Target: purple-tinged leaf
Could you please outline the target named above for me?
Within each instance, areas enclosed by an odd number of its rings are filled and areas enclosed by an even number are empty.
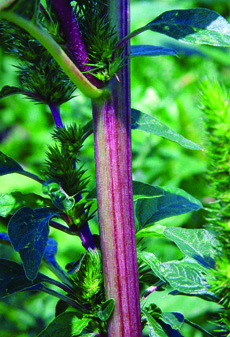
[[[151,56],[170,55],[176,55],[177,53],[174,49],[165,47],[154,46],[150,45],[132,45],[131,48],[131,57],[144,56]]]
[[[27,207],[22,207],[10,220],[8,226],[8,234],[12,245],[16,251],[19,251],[23,264],[26,276],[29,280],[33,280],[36,278],[41,262],[43,256],[46,248],[48,238],[49,228],[49,220],[53,217],[59,217],[59,216],[56,210],[51,208],[42,208],[33,210]]]

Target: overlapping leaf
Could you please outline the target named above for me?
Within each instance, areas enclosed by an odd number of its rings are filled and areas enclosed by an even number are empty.
[[[11,158],[6,155],[0,151],[0,176],[3,175],[5,175],[11,173],[15,173],[22,172],[23,170],[23,168],[15,161]]]
[[[171,48],[163,47],[148,45],[132,45],[131,48],[131,57],[144,56],[150,56],[169,55],[176,55],[176,51],[175,50]]]

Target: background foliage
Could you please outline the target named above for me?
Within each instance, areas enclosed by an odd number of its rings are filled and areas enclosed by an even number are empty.
[[[172,47],[179,51],[178,56],[164,56],[140,58],[136,57],[132,59],[132,107],[155,117],[185,137],[204,146],[204,135],[202,121],[202,113],[199,107],[199,83],[206,78],[218,78],[229,90],[230,82],[230,50],[222,50],[207,46],[195,47],[180,43],[159,34],[145,32],[132,40],[132,44],[151,44]],[[203,202],[204,206],[211,197],[204,177],[207,164],[205,151],[194,151],[186,149],[173,142],[139,131],[134,131],[132,135],[133,139],[133,179],[154,185],[180,187]],[[52,116],[45,105],[37,105],[18,95],[5,98],[0,101],[1,122],[0,127],[0,150],[13,158],[31,172],[38,173],[42,166],[48,144],[52,142],[50,132],[53,127]],[[0,335],[9,336],[34,336],[46,326],[53,318],[56,300],[49,296],[33,293],[21,293],[8,297],[0,302],[1,321],[0,328]],[[230,1],[215,1],[211,0],[195,1],[186,0],[180,1],[173,0],[157,1],[132,0],[131,5],[131,29],[133,30],[145,24],[166,10],[205,7],[216,11],[230,21]],[[210,328],[208,321],[219,307],[199,299],[182,296],[164,298],[164,292],[153,293],[155,303],[164,311],[180,311],[190,320],[206,328]],[[63,121],[67,123],[75,120],[79,123],[84,123],[91,119],[90,101],[77,92],[77,97],[61,106]],[[66,242],[63,235],[51,229],[51,235],[60,242],[57,258],[63,269],[68,262],[77,260],[82,248],[79,240],[66,235]],[[18,190],[27,193],[33,192],[41,194],[40,184],[15,174],[0,177],[0,193]],[[4,85],[16,85],[16,61],[13,57],[3,54],[2,48],[4,43],[0,38],[0,88]],[[152,250],[162,262],[179,258],[181,254],[175,244],[155,237],[152,241]],[[199,212],[159,221],[166,226],[182,226],[186,228],[201,228],[204,224],[203,212]],[[91,135],[85,143],[81,153],[82,160],[88,170],[87,175],[91,177],[90,188],[95,188],[93,150],[93,140]],[[0,250],[1,257],[17,260],[18,256],[12,249],[1,245]],[[202,333],[187,326],[184,336],[202,337]],[[4,231],[8,220],[0,218],[0,231]],[[91,223],[94,234],[98,231],[95,218]]]

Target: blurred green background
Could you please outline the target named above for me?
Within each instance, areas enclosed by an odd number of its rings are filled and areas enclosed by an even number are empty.
[[[211,197],[205,181],[205,173],[207,162],[205,155],[205,140],[202,122],[202,112],[200,111],[199,84],[204,78],[217,79],[229,89],[230,83],[230,50],[204,46],[193,46],[180,43],[156,33],[146,32],[132,39],[132,44],[147,44],[172,47],[179,51],[178,56],[138,57],[132,59],[131,70],[132,107],[155,117],[183,136],[203,146],[204,151],[194,151],[183,148],[173,142],[139,131],[132,131],[133,151],[133,179],[154,185],[180,187],[204,203]],[[53,128],[53,120],[47,106],[37,105],[18,95],[5,98],[0,101],[0,150],[20,163],[25,169],[39,175],[45,156],[46,146],[52,142],[50,133]],[[35,293],[20,293],[0,301],[0,337],[16,336],[21,337],[34,336],[46,326],[53,318],[57,300],[47,295]],[[132,0],[131,5],[131,31],[147,23],[166,10],[202,7],[213,9],[230,21],[230,1],[214,1],[210,0],[196,1],[185,0],[181,1],[172,0],[156,1]],[[153,301],[165,311],[178,311],[194,322],[212,330],[208,321],[214,316],[218,306],[202,300],[185,296],[172,297],[160,292],[151,295]],[[91,119],[90,101],[77,92],[77,97],[62,105],[61,111],[64,123],[75,121],[83,125]],[[80,241],[51,229],[51,235],[59,242],[58,261],[63,268],[68,262],[77,260],[82,249]],[[41,193],[41,186],[29,179],[15,174],[0,177],[0,193],[15,191]],[[3,53],[2,48],[4,41],[0,41],[0,86],[17,84],[16,71],[17,60]],[[164,240],[155,239],[150,242],[151,249],[163,262],[181,257],[175,245]],[[202,212],[170,218],[164,221],[165,226],[181,226],[189,228],[202,228],[205,221]],[[81,157],[90,178],[89,190],[95,187],[95,177],[93,147],[93,139],[91,135],[85,143],[81,153]],[[0,256],[19,261],[18,255],[11,248],[0,245]],[[186,326],[182,332],[185,337],[203,337],[202,333]],[[6,231],[7,219],[0,218],[0,231]],[[92,232],[98,233],[96,217],[91,224]],[[53,277],[46,268],[41,271]]]

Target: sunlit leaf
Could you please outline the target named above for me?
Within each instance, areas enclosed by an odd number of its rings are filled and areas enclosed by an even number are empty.
[[[169,239],[175,242],[181,251],[186,255],[193,258],[207,268],[214,268],[216,262],[214,261],[219,245],[218,241],[215,236],[212,232],[205,229],[190,229],[170,227],[164,230],[164,235]]]
[[[0,0],[0,11],[3,10],[7,9],[7,7],[9,7],[12,3],[16,1],[17,0]]]
[[[114,309],[115,304],[115,300],[111,298],[109,299],[103,303],[102,302],[101,309],[98,311],[97,316],[98,316],[100,320],[104,322],[108,320],[112,313]]]
[[[18,250],[23,262],[25,273],[29,280],[32,280],[36,278],[41,262],[43,256],[46,248],[48,238],[49,228],[49,220],[53,217],[59,217],[58,213],[54,209],[50,208],[42,208],[33,210],[27,207],[22,207],[10,220],[8,226],[8,234],[12,245],[17,252]]]
[[[91,319],[89,318],[81,318],[81,319],[77,317],[75,312],[66,312],[61,314],[52,321],[45,330],[44,330],[36,337],[49,337],[53,336],[58,337],[70,337],[74,336],[79,335],[82,331],[89,323]]]
[[[146,319],[149,329],[149,336],[152,337],[167,337],[167,336],[160,324],[147,312],[144,310],[142,310],[142,317]]]
[[[184,318],[182,314],[181,313],[173,312],[166,312],[162,313],[162,318],[161,318],[165,323],[170,325],[173,329],[178,330],[180,330],[184,322]]]
[[[195,9],[178,10],[166,11],[145,26],[138,30],[138,31],[142,32],[146,30],[149,30],[163,34],[183,42],[198,44],[205,44],[224,47],[230,47],[230,25],[226,19],[225,19],[219,14],[209,9],[201,8],[193,8]]]
[[[46,198],[44,198],[36,194],[32,193],[27,194],[23,194],[20,192],[10,192],[12,193],[8,193],[0,195],[0,216],[5,217],[16,212],[16,211],[22,207],[26,206],[32,208],[38,208],[46,206],[52,206],[50,199]]]
[[[158,224],[152,226],[145,228],[144,228],[140,230],[136,233],[136,239],[144,237],[152,236],[153,237],[159,237],[163,238],[165,237],[163,233],[166,227]]]
[[[155,118],[138,110],[134,109],[132,109],[131,113],[131,117],[132,129],[141,130],[167,139],[178,143],[182,146],[189,149],[194,150],[202,150],[202,148],[198,145],[191,141],[185,138],[181,135],[177,133],[161,122]]]

